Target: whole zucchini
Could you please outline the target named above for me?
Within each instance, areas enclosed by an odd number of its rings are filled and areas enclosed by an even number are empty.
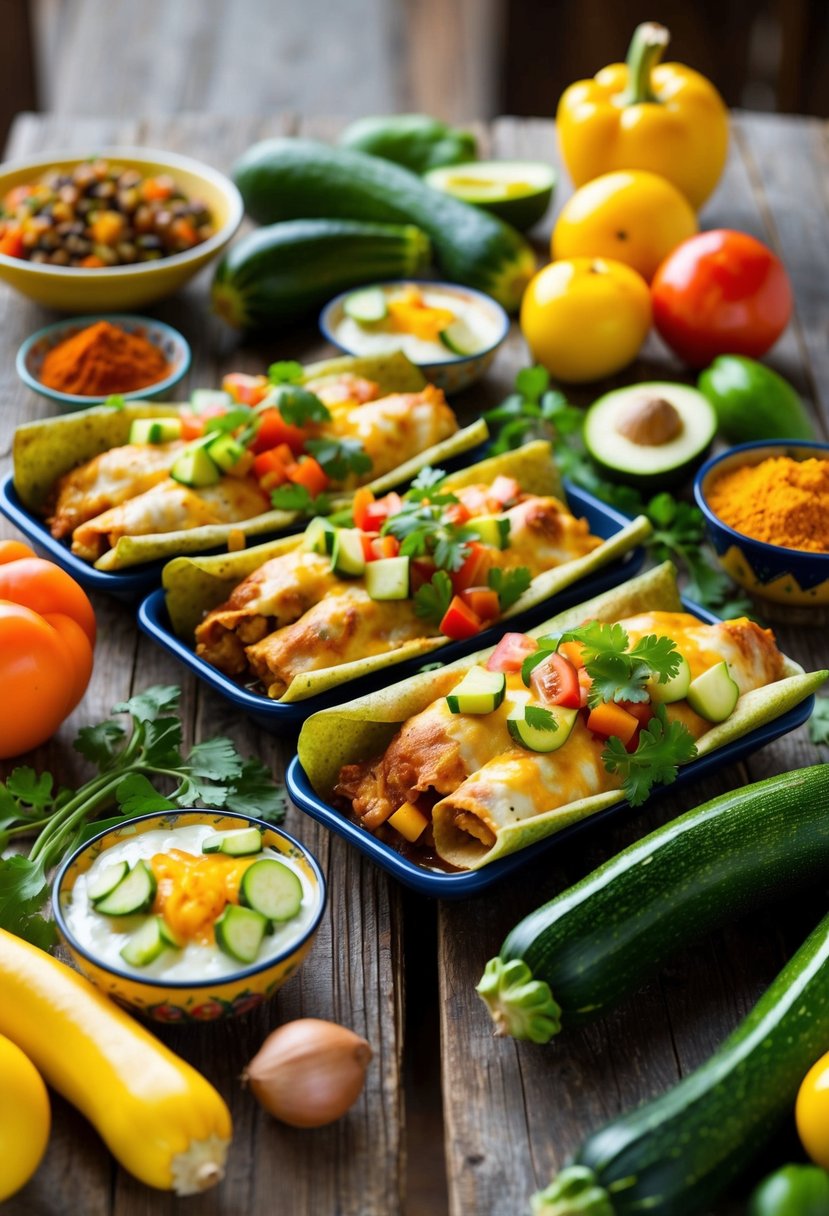
[[[430,244],[428,237],[415,226],[360,222],[353,220],[306,219],[274,224],[247,234],[232,246],[217,266],[212,289],[213,309],[234,327],[248,329],[303,320],[340,292],[351,287],[382,279],[408,277],[422,269],[429,262]]]
[[[534,1197],[533,1212],[558,1216],[584,1216],[585,1212],[614,1216],[695,1216],[708,1210],[710,1204],[735,1179],[781,1119],[790,1114],[801,1078],[829,1041],[829,919],[828,915],[791,959],[745,1019],[706,1063],[683,1079],[665,1095],[613,1121],[590,1136],[576,1153],[573,1166],[565,1168],[545,1191]]]
[[[675,819],[628,848],[521,921],[506,938],[499,956],[489,962],[477,990],[489,1007],[498,1032],[545,1043],[562,1028],[597,1018],[640,984],[645,975],[694,938],[762,903],[829,872],[829,764],[816,766],[776,776],[723,795]]]
[[[408,170],[380,158],[310,140],[285,138],[263,141],[252,146],[236,164],[232,174],[252,218],[262,224],[308,217],[347,218],[369,222],[412,223],[423,229],[431,238],[439,268],[450,280],[487,292],[511,312],[518,308],[525,286],[535,271],[535,257],[529,244],[513,229],[494,216],[433,189]]]
[[[418,174],[423,174],[435,168],[475,161],[477,154],[476,137],[472,132],[450,126],[426,114],[401,114],[388,116],[371,116],[358,119],[349,125],[340,136],[341,146],[393,161]]]

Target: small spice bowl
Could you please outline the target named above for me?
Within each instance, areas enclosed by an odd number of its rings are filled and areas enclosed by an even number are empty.
[[[52,896],[54,915],[63,940],[79,970],[109,996],[132,1011],[154,1021],[179,1024],[219,1020],[245,1013],[269,999],[298,969],[311,948],[325,908],[326,884],[316,859],[299,841],[273,825],[241,813],[200,809],[187,809],[141,816],[105,830],[79,847],[62,865],[54,881]],[[262,832],[262,844],[299,872],[305,891],[302,919],[293,933],[284,928],[285,939],[274,952],[249,965],[241,964],[212,977],[167,979],[161,974],[142,974],[104,958],[71,928],[73,890],[103,852],[129,841],[135,860],[148,858],[153,848],[141,849],[141,838],[148,832],[160,830],[167,832],[195,826],[222,832],[255,826]]]
[[[760,541],[734,530],[715,514],[708,501],[708,495],[715,481],[728,471],[746,465],[754,466],[770,458],[783,457],[799,460],[812,458],[829,459],[829,443],[795,441],[771,443],[763,441],[739,445],[709,459],[698,472],[694,484],[695,499],[704,516],[709,539],[723,568],[731,578],[752,595],[777,603],[800,606],[829,606],[829,554],[789,548]]]
[[[128,314],[111,314],[74,317],[58,321],[40,329],[23,342],[16,356],[16,369],[20,378],[29,388],[58,405],[60,412],[67,413],[104,403],[109,395],[80,395],[61,392],[44,385],[40,378],[44,359],[51,350],[99,321],[106,321],[130,334],[142,337],[159,349],[171,370],[163,379],[140,390],[119,394],[126,400],[168,400],[170,391],[188,372],[191,361],[191,348],[183,335],[167,324],[151,318]]]

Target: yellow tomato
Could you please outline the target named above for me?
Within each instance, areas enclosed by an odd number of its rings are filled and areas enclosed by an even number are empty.
[[[648,286],[638,273],[622,263],[608,259],[584,257],[553,262],[538,272],[528,285],[521,305],[520,322],[522,332],[534,359],[545,367],[555,379],[567,382],[588,382],[612,375],[634,359],[648,333],[651,319],[651,304]]]
[[[594,257],[609,257],[629,265],[649,281],[662,261],[680,243],[698,232],[696,216],[688,200],[670,181],[654,173],[634,169],[603,174],[578,189],[566,203],[554,228],[551,247],[553,258]]]
[[[829,1170],[829,1052],[813,1065],[801,1084],[797,1097],[795,1113],[798,1133],[806,1153],[817,1165]]]
[[[9,1040],[0,1035],[0,1201],[5,1201],[29,1181],[37,1168],[46,1148],[50,1125],[50,1106],[46,1087],[38,1072],[25,1054]]]

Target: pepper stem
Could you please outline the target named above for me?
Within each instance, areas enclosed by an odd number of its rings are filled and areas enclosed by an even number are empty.
[[[614,1209],[606,1190],[599,1185],[593,1170],[586,1166],[572,1165],[560,1171],[547,1188],[533,1195],[531,1199],[531,1216],[614,1216]]]
[[[527,964],[518,958],[506,962],[497,956],[488,962],[476,991],[487,1006],[495,1026],[495,1034],[500,1036],[509,1035],[518,1039],[546,1044],[561,1028],[561,1010],[545,981],[535,980]]]
[[[628,84],[623,96],[623,105],[634,105],[648,102],[652,103],[660,101],[652,88],[651,81],[652,70],[657,66],[670,40],[670,34],[666,26],[653,22],[643,22],[634,31],[626,61],[628,69]]]

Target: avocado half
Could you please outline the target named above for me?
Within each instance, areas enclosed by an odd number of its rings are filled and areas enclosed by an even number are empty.
[[[550,205],[556,180],[556,173],[552,166],[542,162],[518,161],[478,161],[437,168],[424,175],[424,179],[431,187],[495,214],[520,231],[528,230],[543,217]]]
[[[717,425],[716,414],[706,397],[694,388],[671,382],[647,382],[612,391],[599,398],[587,411],[584,426],[584,443],[591,457],[607,476],[645,490],[655,490],[676,485],[686,479],[701,463],[713,440]]]

